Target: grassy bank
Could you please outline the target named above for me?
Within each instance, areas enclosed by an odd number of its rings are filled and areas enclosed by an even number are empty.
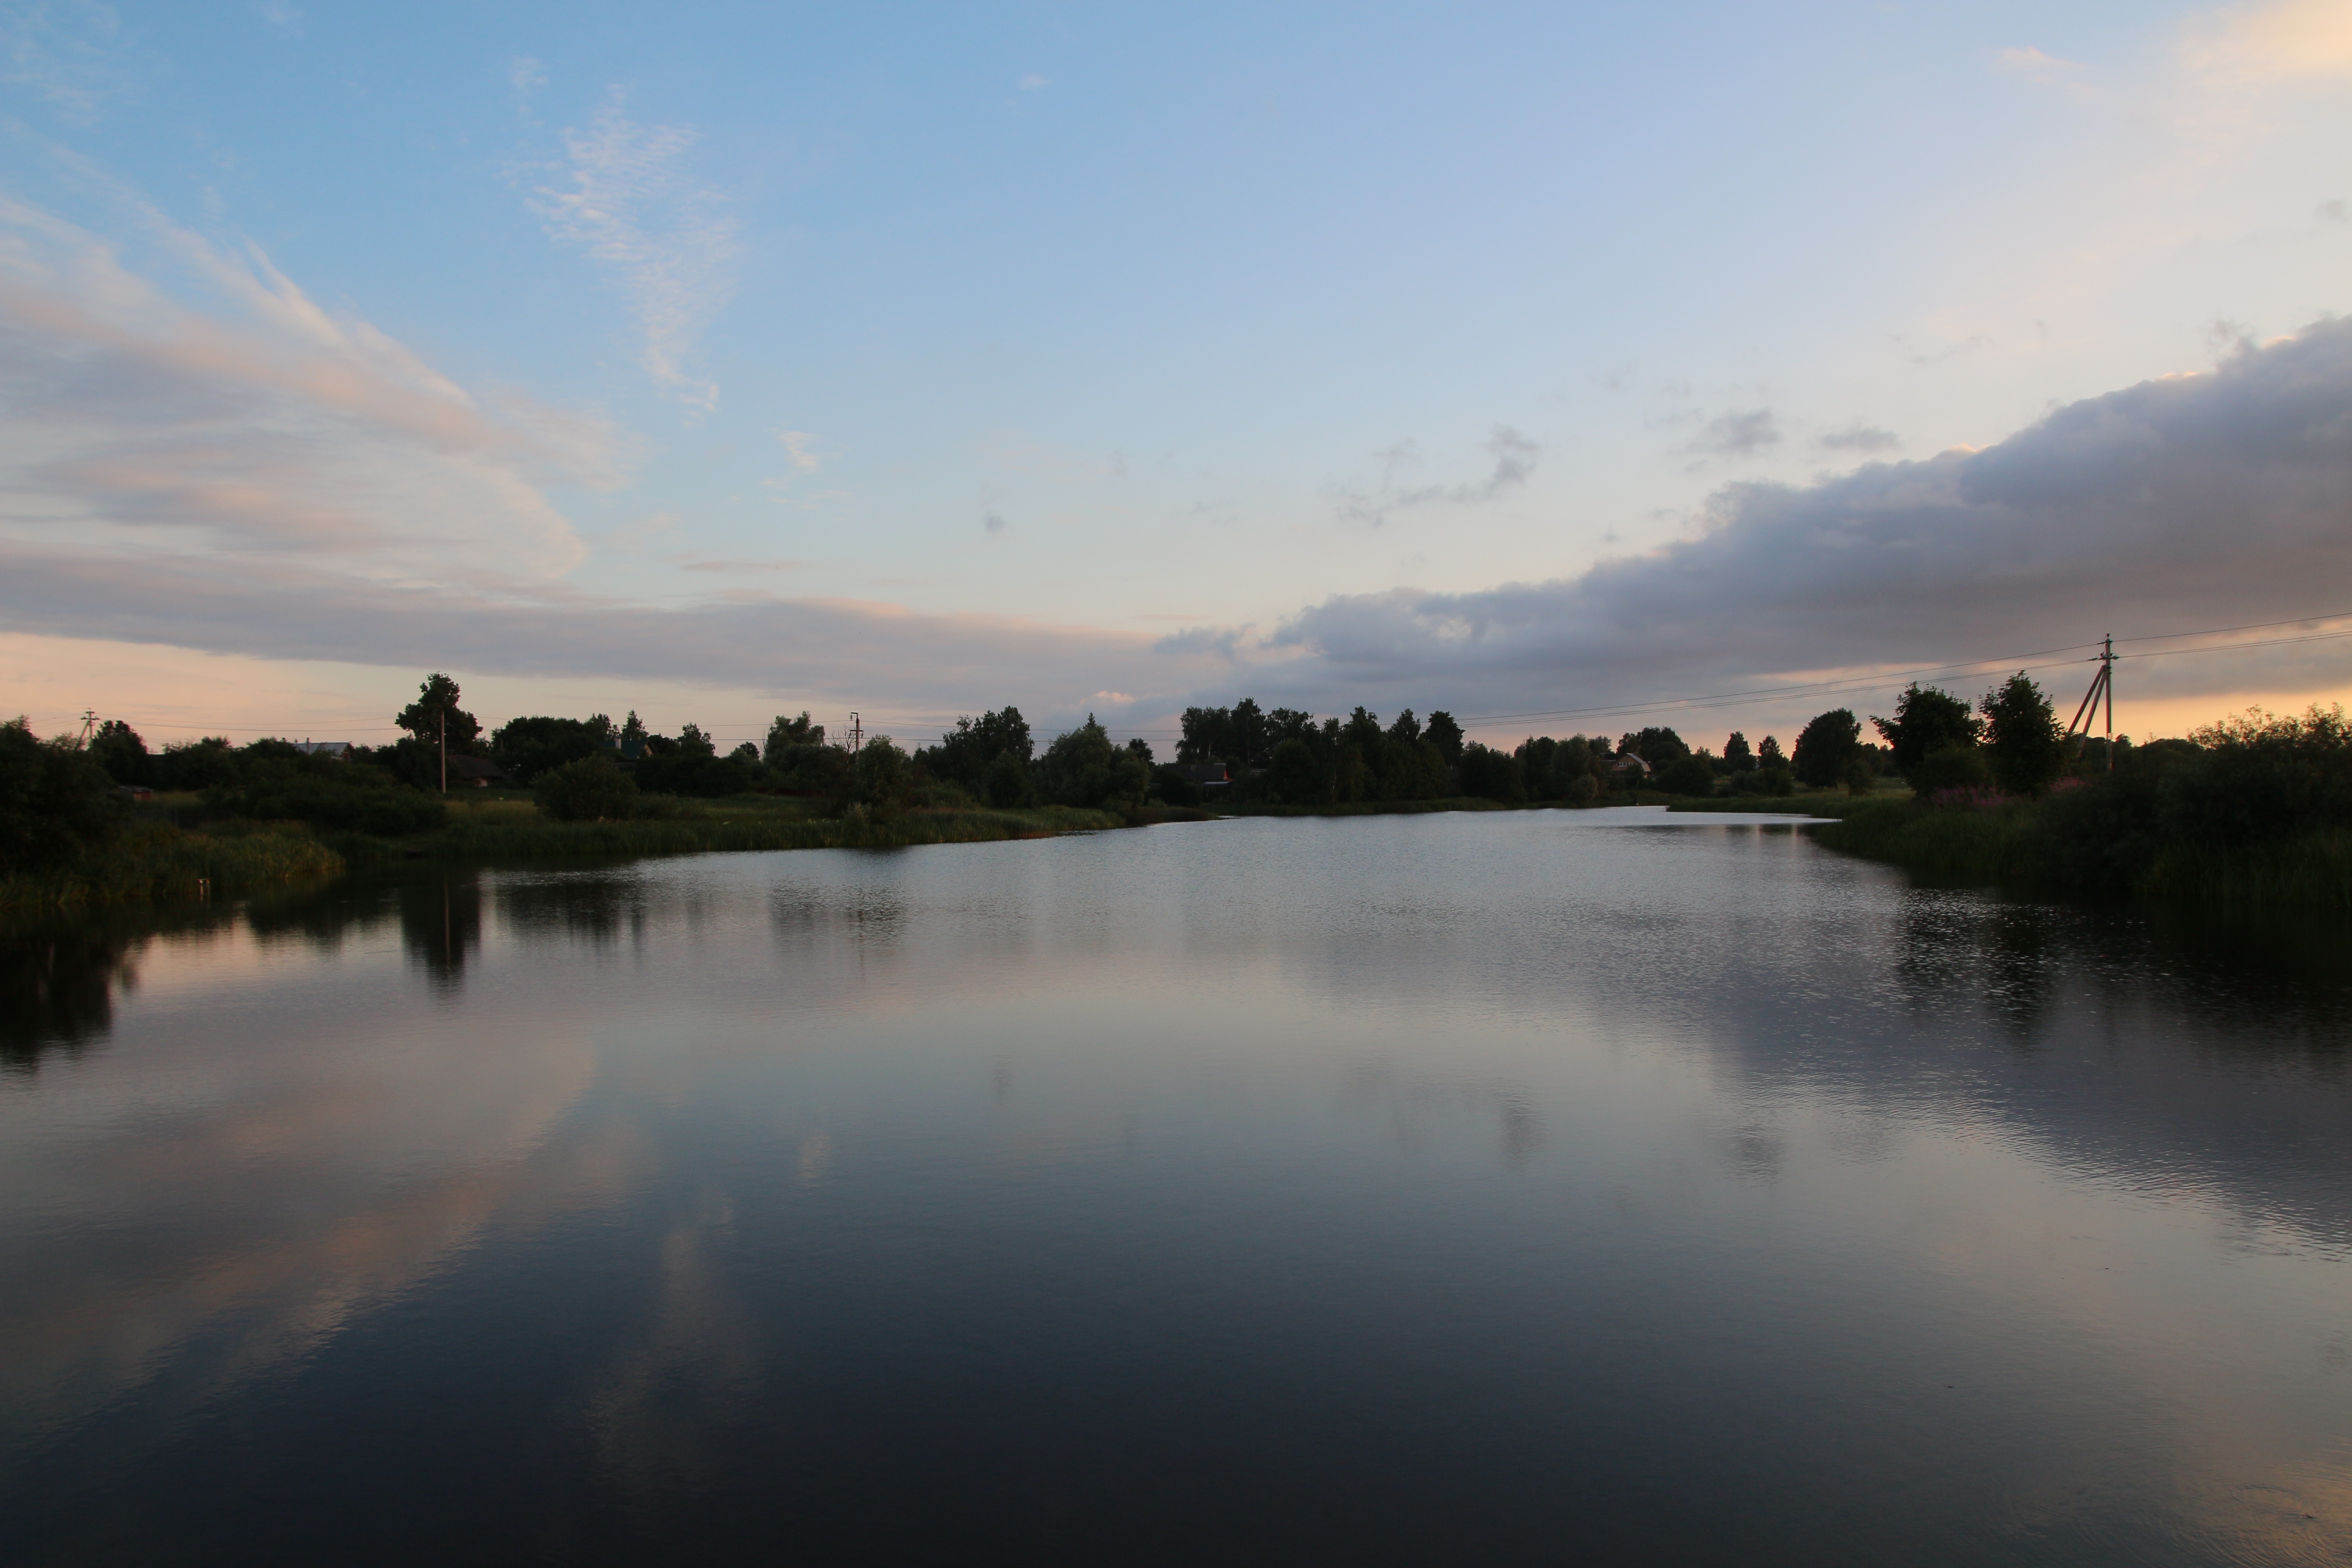
[[[1939,807],[1902,799],[1858,801],[1840,820],[1811,830],[1826,847],[1894,864],[1930,880],[2013,886],[2044,892],[2122,894],[2236,909],[2352,912],[2352,830],[2327,828],[2250,845],[2160,843],[2119,879],[2111,872],[2115,860],[2087,860],[2069,837],[2084,826],[2053,811],[2049,801],[2014,800],[1984,806]]]
[[[524,800],[453,807],[447,826],[396,838],[373,838],[353,835],[330,840],[356,863],[400,858],[549,860],[675,855],[718,851],[899,847],[932,844],[1004,840],[1122,827],[1129,819],[1112,813],[1055,807],[1023,810],[910,810],[881,817],[826,816],[797,799],[757,797],[680,804],[676,815],[652,819],[566,823],[544,819]]]
[[[331,876],[345,869],[345,857],[299,828],[222,834],[188,831],[159,822],[136,826],[61,869],[0,876],[0,910],[20,912],[237,895],[284,883]]]
[[[1215,813],[1231,816],[1321,817],[1540,810],[1581,810],[1633,805],[1664,805],[1676,798],[1653,791],[1616,794],[1585,802],[1552,801],[1500,801],[1476,796],[1456,796],[1425,800],[1329,803],[1321,805],[1288,805],[1259,800],[1219,801]]]
[[[1677,798],[1667,808],[1675,813],[1789,814],[1841,818],[1874,803],[1878,797],[1855,797],[1841,792],[1824,791],[1808,795],[1775,796],[1724,796],[1706,798]]]

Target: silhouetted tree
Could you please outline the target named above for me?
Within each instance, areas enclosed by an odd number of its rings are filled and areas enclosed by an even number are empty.
[[[1993,775],[2002,789],[2011,794],[2038,795],[2047,790],[2063,771],[2064,759],[2062,735],[2047,695],[2021,670],[1982,698],[1979,708],[1984,718],[1983,751]]]
[[[1822,713],[1808,722],[1798,738],[1791,761],[1797,779],[1818,788],[1843,783],[1850,764],[1860,755],[1860,722],[1850,710],[1841,709]]]
[[[794,720],[778,714],[772,721],[761,750],[762,760],[773,764],[788,747],[823,744],[825,737],[824,727],[813,722],[809,712],[804,709]]]
[[[1948,748],[1973,748],[1983,728],[1963,700],[1934,688],[1922,688],[1914,681],[1899,695],[1892,720],[1874,716],[1872,721],[1891,751],[1894,769],[1918,787],[1912,775],[1930,752]]]
[[[481,729],[476,718],[459,707],[460,694],[458,684],[446,674],[436,672],[421,683],[419,698],[395,717],[395,723],[419,742],[437,748],[442,739],[445,716],[446,743],[451,752],[471,752]]]

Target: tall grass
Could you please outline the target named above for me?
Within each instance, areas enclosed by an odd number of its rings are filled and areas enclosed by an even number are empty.
[[[344,869],[344,857],[304,833],[263,830],[230,836],[192,832],[159,823],[134,827],[65,868],[38,873],[14,873],[0,878],[0,910],[15,912],[235,894],[298,879],[331,876]]]
[[[737,816],[719,803],[693,814],[667,818],[562,823],[519,814],[471,815],[439,830],[390,841],[352,837],[336,842],[354,860],[418,858],[439,859],[571,859],[673,855],[704,852],[852,847],[869,848],[1035,837],[1124,826],[1127,820],[1112,813],[1061,807],[1018,810],[911,811],[879,818],[801,815],[748,803]]]
[[[2277,842],[2230,849],[2179,845],[2161,852],[2142,884],[2145,892],[2227,907],[2321,910],[2352,915],[2352,830],[2334,828],[2305,834]]]
[[[1903,799],[1854,800],[1838,820],[1811,829],[1819,842],[1829,847],[1869,858],[1889,861],[1930,879],[1988,881],[2014,879],[2028,864],[2027,843],[2032,808],[2030,803],[2019,802],[1986,808],[1937,808]]]
[[[1930,879],[2007,883],[2044,891],[2123,893],[2228,909],[2352,913],[2352,828],[2325,828],[2270,841],[2234,846],[2184,841],[2168,845],[2126,882],[2083,882],[2084,860],[2063,853],[2055,837],[2082,825],[2051,818],[2046,803],[2014,799],[1990,806],[1952,808],[1904,801],[1859,801],[1841,820],[1811,829],[1825,847],[1892,863]]]

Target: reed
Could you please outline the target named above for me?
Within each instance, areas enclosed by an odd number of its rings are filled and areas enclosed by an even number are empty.
[[[208,834],[152,823],[128,831],[67,867],[42,872],[20,872],[0,877],[0,910],[14,912],[234,895],[278,884],[335,875],[346,867],[343,856],[303,832],[262,830],[234,834]]]

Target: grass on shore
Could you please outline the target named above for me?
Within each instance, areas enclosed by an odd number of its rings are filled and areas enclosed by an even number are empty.
[[[1982,807],[1937,807],[1897,798],[1858,801],[1839,821],[1812,829],[1822,845],[1840,851],[1895,864],[1927,879],[1984,884],[2005,883],[2044,891],[2074,892],[2059,868],[2070,862],[2053,852],[2040,802],[2017,799]],[[2158,851],[2128,889],[2136,895],[2243,910],[2321,910],[2352,914],[2352,830],[2331,828],[2241,847],[2177,842]]]
[[[463,859],[557,859],[688,854],[702,852],[852,847],[871,848],[1037,837],[1126,826],[1130,819],[1116,813],[1054,806],[1020,810],[909,810],[884,816],[823,815],[816,804],[789,797],[745,796],[681,804],[673,816],[620,821],[558,822],[541,818],[527,799],[453,805],[447,826],[395,839],[349,838],[333,840],[353,862],[398,858]]]
[[[139,825],[69,867],[46,872],[19,872],[0,876],[0,910],[14,912],[234,895],[280,883],[334,875],[345,869],[345,858],[299,827],[230,833],[195,832],[159,823]]]

